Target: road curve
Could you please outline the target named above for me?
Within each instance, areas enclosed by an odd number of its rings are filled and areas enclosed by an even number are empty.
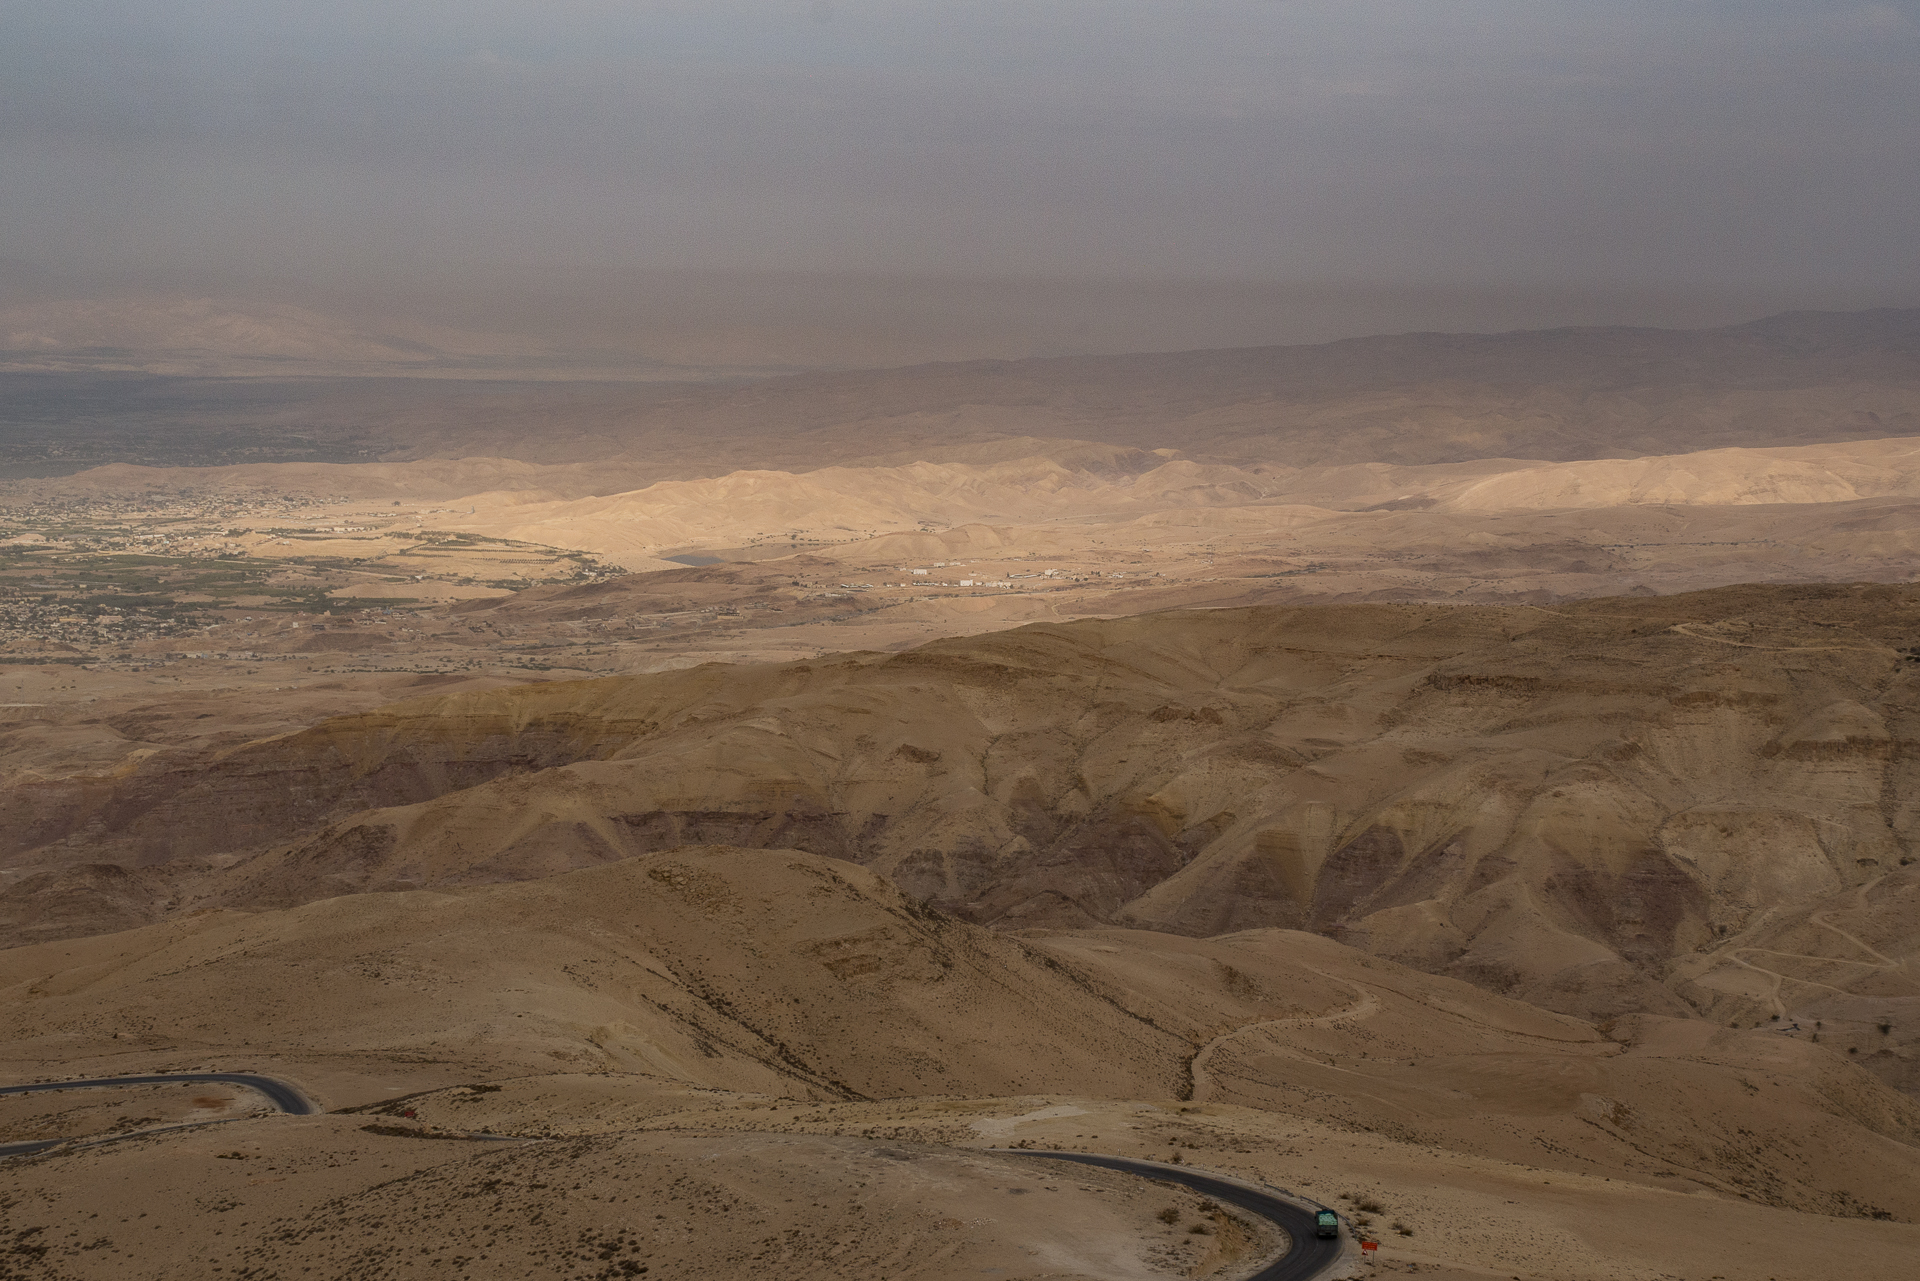
[[[1087,1153],[1013,1149],[993,1149],[996,1153],[1065,1161],[1119,1171],[1188,1187],[1222,1203],[1231,1205],[1274,1223],[1286,1232],[1292,1243],[1287,1253],[1250,1277],[1247,1281],[1311,1281],[1331,1272],[1343,1257],[1343,1240],[1315,1237],[1315,1210],[1241,1184],[1170,1165]]]
[[[96,1078],[0,1087],[0,1095],[4,1095],[79,1089],[186,1083],[222,1083],[246,1087],[264,1095],[279,1112],[295,1115],[313,1115],[321,1110],[292,1084],[272,1078],[250,1074],[213,1072]],[[29,1154],[53,1148],[69,1140],[53,1139],[0,1145],[0,1157]]]

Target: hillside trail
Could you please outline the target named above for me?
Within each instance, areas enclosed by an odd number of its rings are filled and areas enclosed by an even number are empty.
[[[1887,956],[1846,930],[1835,924],[1829,919],[1836,908],[1809,914],[1810,922],[1837,935],[1881,963],[1881,968],[1895,969],[1904,972],[1909,969],[1907,959],[1895,959]],[[1854,889],[1852,910],[1865,912],[1869,910],[1868,893],[1885,878],[1884,872]]]
[[[1251,1022],[1234,1027],[1214,1037],[1199,1048],[1188,1063],[1191,1088],[1188,1101],[1199,1104],[1208,1101],[1214,1089],[1214,1079],[1208,1071],[1208,1063],[1224,1045],[1238,1037],[1271,1029],[1309,1027],[1327,1027],[1363,1021],[1380,1012],[1383,1004],[1370,986],[1358,981],[1342,978],[1314,969],[1312,973],[1352,990],[1356,998],[1351,1005],[1324,1014],[1312,1016],[1294,1016]],[[1276,1053],[1310,1060],[1325,1068],[1362,1077],[1366,1075],[1312,1057],[1291,1047],[1276,1047]],[[1536,1034],[1507,1032],[1511,1035],[1531,1037]]]
[[[1682,623],[1671,626],[1668,631],[1693,639],[1731,646],[1774,652],[1845,652],[1882,653],[1889,652],[1883,647],[1842,646],[1838,645],[1814,646],[1778,646],[1739,641],[1716,636],[1700,634],[1690,629],[1699,624]]]
[[[1787,1017],[1787,1007],[1780,996],[1785,981],[1805,986],[1821,988],[1842,995],[1851,995],[1845,989],[1788,974],[1749,962],[1737,953],[1743,951],[1750,951],[1785,956],[1800,956],[1792,953],[1771,953],[1769,949],[1735,949],[1727,954],[1727,959],[1736,965],[1762,974],[1772,981],[1766,996],[1772,1015],[1776,1017]],[[1834,958],[1812,957],[1800,958],[1831,963]]]
[[[1298,1016],[1252,1022],[1240,1025],[1211,1039],[1196,1052],[1189,1064],[1192,1085],[1190,1101],[1196,1103],[1208,1102],[1215,1083],[1207,1071],[1207,1063],[1218,1048],[1230,1040],[1247,1033],[1280,1027],[1330,1026],[1346,1020],[1359,1021],[1370,1017],[1380,1009],[1380,1002],[1374,994],[1360,985],[1342,980],[1334,980],[1343,983],[1354,991],[1357,999],[1347,1007],[1318,1016]]]
[[[1735,964],[1771,977],[1772,985],[1768,997],[1772,1014],[1785,1017],[1788,1011],[1780,996],[1784,981],[1819,988],[1843,995],[1855,995],[1846,989],[1774,970],[1744,959],[1747,954],[1805,960],[1825,965],[1851,965],[1869,969],[1894,971],[1907,984],[1920,987],[1911,975],[1908,961],[1887,956],[1829,919],[1835,908],[1812,913],[1806,918],[1809,923],[1834,934],[1873,959],[1867,960],[1789,952],[1761,947],[1735,947],[1727,949],[1725,956]],[[1868,893],[1883,877],[1878,877],[1854,889],[1853,910],[1866,910]]]

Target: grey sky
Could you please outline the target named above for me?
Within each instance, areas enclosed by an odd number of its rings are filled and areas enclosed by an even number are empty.
[[[382,282],[609,277],[654,269],[1208,280],[1398,288],[1638,293],[1698,289],[1828,304],[1843,298],[1897,301],[1920,288],[1920,3],[1859,4],[1793,0],[1511,0],[1130,3],[814,0],[676,3],[203,0],[0,0],[0,261],[46,290],[108,279],[369,290]]]

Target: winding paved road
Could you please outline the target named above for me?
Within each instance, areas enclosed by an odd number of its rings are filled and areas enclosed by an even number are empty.
[[[290,1084],[273,1078],[249,1074],[216,1072],[97,1078],[0,1087],[0,1095],[46,1092],[86,1088],[99,1088],[188,1083],[221,1083],[242,1086],[260,1093],[280,1112],[295,1115],[311,1115],[321,1110]],[[29,1154],[53,1148],[68,1140],[52,1139],[0,1145],[0,1157]]]
[[[1002,1154],[1059,1160],[1119,1171],[1186,1186],[1217,1201],[1234,1206],[1278,1225],[1293,1243],[1287,1253],[1251,1277],[1247,1281],[1311,1281],[1330,1272],[1343,1259],[1344,1240],[1315,1237],[1315,1210],[1246,1186],[1171,1165],[1084,1153],[1013,1149],[993,1149]]]
[[[1072,1162],[1178,1184],[1272,1222],[1287,1234],[1291,1244],[1287,1252],[1248,1279],[1252,1281],[1316,1281],[1343,1260],[1344,1244],[1341,1238],[1326,1239],[1315,1236],[1316,1203],[1312,1208],[1256,1189],[1177,1166],[1088,1153],[1011,1149],[990,1149],[1000,1154]],[[253,1089],[269,1100],[279,1112],[297,1115],[314,1115],[320,1109],[291,1084],[268,1077],[238,1073],[191,1073],[86,1079],[0,1087],[0,1095],[80,1089],[192,1083],[220,1083]],[[0,1157],[43,1152],[69,1140],[55,1139],[0,1145]]]

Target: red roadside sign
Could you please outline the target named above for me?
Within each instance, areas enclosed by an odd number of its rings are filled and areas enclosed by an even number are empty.
[[[1369,1240],[1361,1242],[1361,1250],[1368,1252],[1377,1251],[1378,1247],[1378,1242]]]

